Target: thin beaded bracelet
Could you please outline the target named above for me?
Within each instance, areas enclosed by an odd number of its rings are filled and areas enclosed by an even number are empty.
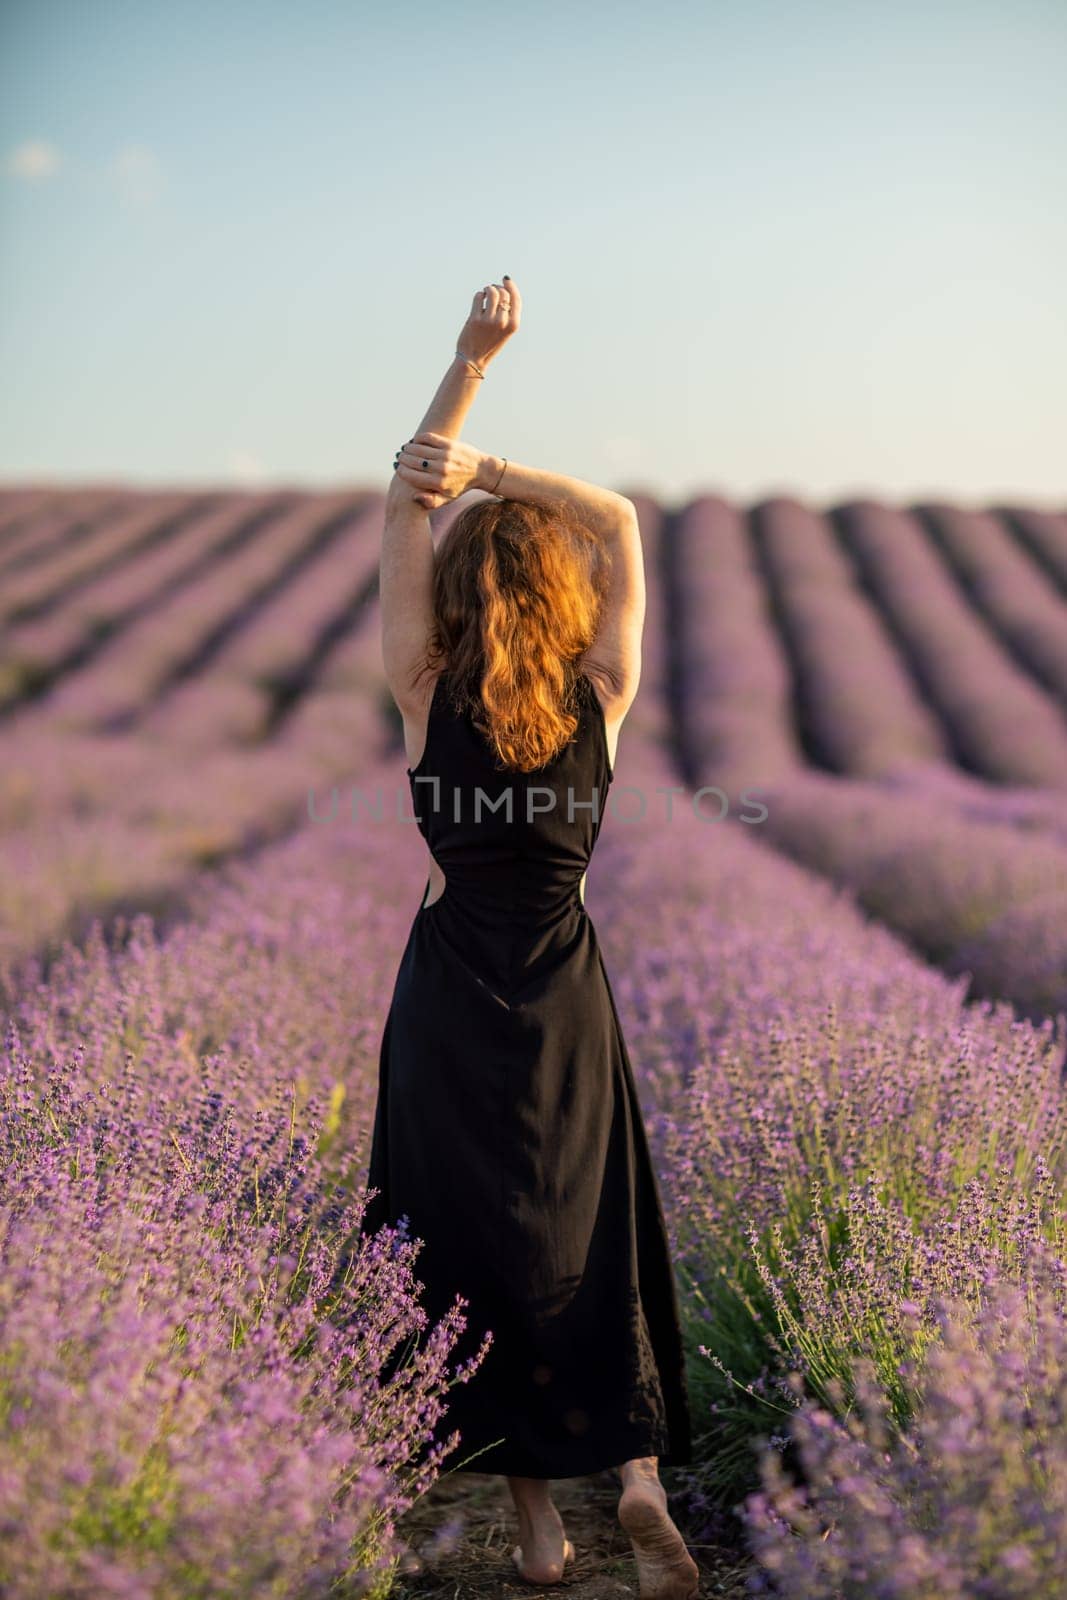
[[[480,379],[485,379],[485,372],[470,358],[464,357],[458,348],[454,354],[471,367]]]
[[[503,465],[499,476],[492,490],[488,491],[491,493],[495,493],[502,479],[507,466],[507,458],[503,458]]]

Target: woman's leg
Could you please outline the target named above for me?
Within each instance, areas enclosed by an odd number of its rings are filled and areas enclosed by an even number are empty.
[[[679,1531],[668,1514],[666,1492],[658,1478],[658,1458],[652,1457],[630,1459],[618,1468],[623,1489],[618,1508],[619,1521],[631,1540],[638,1568],[641,1600],[692,1600],[698,1593],[699,1573]]]
[[[561,1517],[551,1498],[549,1480],[508,1476],[508,1483],[518,1516],[520,1544],[511,1555],[520,1573],[531,1581],[539,1583],[554,1583],[562,1576],[566,1560],[573,1557],[573,1547],[566,1538]]]

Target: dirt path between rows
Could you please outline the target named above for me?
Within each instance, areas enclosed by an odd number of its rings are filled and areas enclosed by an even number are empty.
[[[610,1471],[579,1478],[554,1480],[553,1495],[577,1554],[559,1585],[533,1586],[517,1578],[510,1554],[518,1540],[517,1522],[505,1478],[495,1475],[460,1473],[442,1477],[400,1522],[398,1530],[420,1567],[403,1573],[395,1590],[396,1600],[528,1600],[564,1595],[570,1600],[636,1600],[638,1589],[636,1568],[629,1541],[615,1518],[619,1487]],[[700,1596],[744,1600],[751,1563],[740,1548],[689,1547],[701,1570]],[[462,1519],[455,1545],[446,1551],[433,1551],[433,1537],[453,1517]]]

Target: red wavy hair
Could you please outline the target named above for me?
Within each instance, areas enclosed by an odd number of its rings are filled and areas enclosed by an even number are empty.
[[[596,639],[610,566],[610,551],[602,535],[585,523],[570,502],[533,503],[486,498],[465,508],[449,526],[435,552],[433,583],[433,624],[423,671],[442,670],[447,676],[450,698],[458,712],[469,708],[505,770],[534,772],[555,758],[577,731],[577,661]]]

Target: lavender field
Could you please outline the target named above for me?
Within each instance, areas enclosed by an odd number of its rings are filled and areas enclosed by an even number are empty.
[[[615,785],[586,890],[638,1074],[681,1278],[698,1449],[694,1467],[664,1475],[706,1572],[704,1592],[808,1600],[1054,1600],[1067,1539],[1067,510],[853,502],[821,509],[778,497],[746,507],[709,494],[672,509],[635,495],[645,537],[648,604],[642,687],[619,740]],[[425,848],[412,822],[399,723],[381,672],[376,593],[383,492],[137,490],[100,484],[75,490],[12,484],[0,491],[0,1002],[4,1035],[0,1277],[0,1591],[16,1600],[518,1593],[473,1547],[463,1500],[430,1540],[413,1540],[414,1517],[464,1451],[448,1420],[449,1387],[473,1378],[491,1332],[452,1318],[431,1328],[419,1303],[418,1240],[390,1230],[356,1252],[382,1024],[399,955],[425,886]],[[580,1599],[635,1592],[632,1570],[603,1546],[580,1553],[572,1588]]]

